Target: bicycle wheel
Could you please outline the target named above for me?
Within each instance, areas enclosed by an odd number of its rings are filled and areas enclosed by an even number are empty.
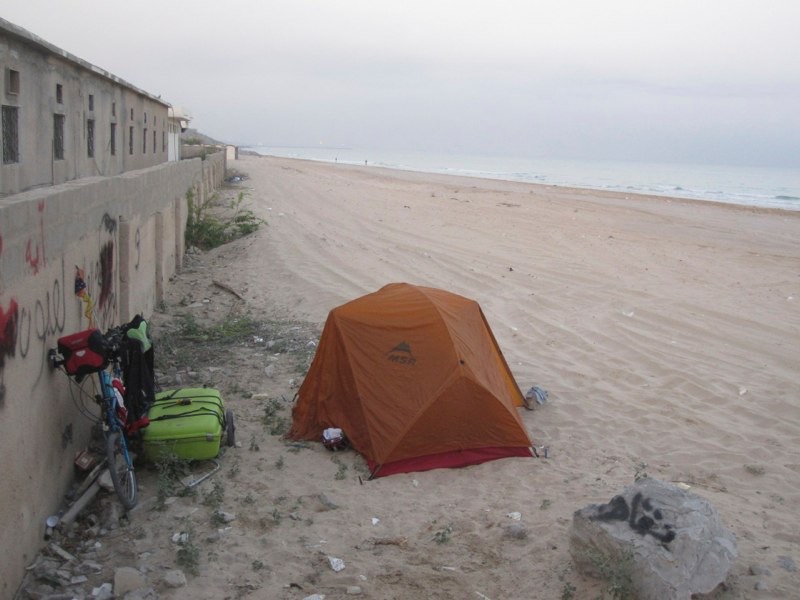
[[[121,431],[108,432],[106,441],[107,465],[114,489],[122,505],[127,509],[133,508],[137,501],[137,487],[135,471],[131,460],[123,447],[124,442]]]

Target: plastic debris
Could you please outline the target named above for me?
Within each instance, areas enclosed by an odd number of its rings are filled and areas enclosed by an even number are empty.
[[[189,534],[186,532],[179,532],[173,534],[172,538],[172,542],[181,545],[187,544],[189,540]]]
[[[340,572],[345,568],[345,564],[343,560],[339,558],[328,556],[328,560],[332,569],[336,572]]]
[[[92,589],[91,596],[97,600],[110,600],[113,596],[113,587],[111,583],[107,582],[98,587]]]
[[[323,431],[323,445],[328,449],[333,451],[343,449],[347,447],[347,440],[341,428],[328,428]]]
[[[532,386],[526,393],[524,398],[525,406],[528,410],[534,410],[537,404],[540,405],[544,405],[548,399],[549,393],[545,390],[537,386]]]

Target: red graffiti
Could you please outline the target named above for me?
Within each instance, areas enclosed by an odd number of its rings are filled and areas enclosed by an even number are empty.
[[[8,310],[4,311],[0,306],[0,368],[4,367],[6,356],[14,356],[15,352],[18,326],[17,328],[19,310],[18,305],[15,299],[11,299]]]
[[[33,269],[34,275],[38,274],[40,262],[40,257],[39,247],[38,243],[35,247],[36,251],[35,256],[34,255],[31,248],[32,244],[32,240],[28,239],[26,245],[26,249],[25,258],[28,263]]]
[[[28,239],[26,243],[26,248],[25,259],[33,270],[34,275],[38,274],[40,267],[46,267],[44,224],[44,211],[45,205],[44,200],[40,200],[37,205],[37,209],[39,213],[39,240],[34,243],[32,239]]]
[[[114,244],[110,241],[103,245],[100,254],[100,291],[98,300],[98,304],[101,309],[105,307],[105,305],[111,294],[113,283],[113,266]]]

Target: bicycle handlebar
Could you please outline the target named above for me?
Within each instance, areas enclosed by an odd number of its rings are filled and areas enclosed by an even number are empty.
[[[107,360],[112,361],[122,358],[123,350],[126,346],[125,344],[127,336],[128,327],[124,325],[113,327],[108,329],[105,334],[101,334],[103,342],[104,353]]]
[[[121,326],[119,326],[108,329],[106,333],[102,335],[107,357],[108,359],[118,357],[124,336]]]

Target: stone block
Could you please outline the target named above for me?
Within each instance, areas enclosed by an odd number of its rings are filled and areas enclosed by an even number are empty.
[[[665,482],[647,478],[630,486],[606,504],[593,504],[575,512],[570,535],[570,552],[578,570],[593,577],[607,577],[611,572],[620,580],[626,580],[634,596],[643,600],[688,600],[695,595],[709,594],[725,580],[737,556],[736,540],[732,533],[724,527],[716,511],[707,500]]]

